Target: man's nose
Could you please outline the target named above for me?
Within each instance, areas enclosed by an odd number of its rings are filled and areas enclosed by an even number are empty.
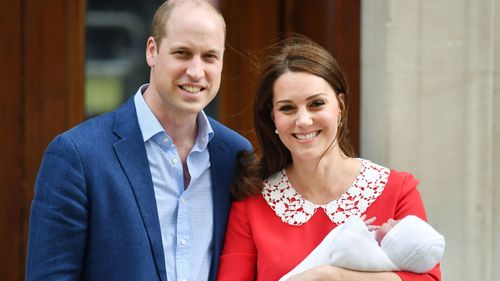
[[[186,73],[193,81],[197,81],[201,80],[204,76],[203,63],[200,57],[194,56],[189,62],[188,67],[187,65]]]

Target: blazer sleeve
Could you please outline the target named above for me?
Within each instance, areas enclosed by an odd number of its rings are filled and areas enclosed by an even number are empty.
[[[63,135],[56,138],[49,146],[44,154],[35,185],[34,197],[31,208],[26,269],[26,280],[80,280],[85,251],[88,223],[88,215],[86,190],[82,167],[77,151],[73,143],[69,138]]]
[[[236,281],[255,280],[256,269],[257,265],[257,252],[256,247],[253,241],[252,232],[247,215],[246,204],[246,200],[234,202],[231,208],[226,236],[222,253],[220,258],[220,262],[217,280],[222,281],[228,281],[232,280]]]
[[[399,184],[401,188],[400,191],[398,203],[396,208],[395,219],[401,219],[408,215],[414,215],[421,218],[422,220],[427,221],[427,217],[423,202],[420,193],[417,188],[419,181],[412,175],[408,173],[402,173],[401,181]],[[403,281],[441,281],[441,274],[440,265],[439,263],[427,273],[420,274],[409,272],[396,272]]]

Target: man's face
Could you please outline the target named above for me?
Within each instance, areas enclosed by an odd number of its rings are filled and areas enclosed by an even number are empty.
[[[216,95],[220,87],[223,58],[225,34],[221,19],[217,14],[206,7],[190,3],[186,3],[175,8],[172,12],[166,24],[166,37],[162,39],[159,49],[158,44],[151,36],[148,40],[146,53],[148,63],[151,68],[150,85],[153,91],[146,99],[156,114],[167,112],[178,115],[185,116],[196,114],[204,108]]]

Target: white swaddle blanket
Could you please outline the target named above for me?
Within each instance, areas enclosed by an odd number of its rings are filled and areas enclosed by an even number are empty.
[[[282,277],[279,281],[283,281],[294,275],[316,266],[330,264],[349,269],[361,271],[397,271],[401,270],[419,273],[426,272],[434,267],[443,255],[445,242],[444,237],[424,221],[415,216],[408,216],[398,222],[386,235],[379,246],[374,237],[374,233],[369,231],[363,220],[355,216],[350,216],[344,224],[332,230],[314,250],[298,265],[291,271]]]

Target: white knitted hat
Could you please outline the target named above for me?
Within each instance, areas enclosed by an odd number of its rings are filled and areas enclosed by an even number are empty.
[[[444,252],[445,242],[444,237],[426,222],[415,216],[407,216],[398,222],[386,235],[381,242],[381,247],[395,265],[402,271],[409,271],[417,273],[422,273],[427,272],[435,266],[442,257]]]

